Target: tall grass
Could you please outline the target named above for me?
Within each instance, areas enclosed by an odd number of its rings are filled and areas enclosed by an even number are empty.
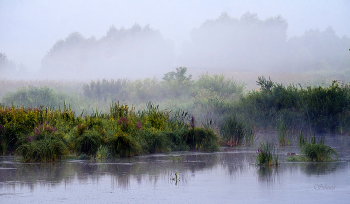
[[[262,165],[266,166],[277,165],[279,164],[278,155],[276,154],[276,150],[274,145],[273,144],[268,142],[266,143],[261,142],[257,152],[257,156],[256,159],[257,165]]]
[[[257,82],[261,87],[260,91],[253,91],[243,97],[238,103],[236,110],[245,115],[246,118],[252,118],[257,125],[264,129],[275,129],[282,122],[290,127],[295,128],[294,132],[308,128],[312,128],[316,132],[349,132],[348,123],[350,117],[349,113],[350,107],[350,91],[348,86],[344,84],[340,85],[335,81],[328,87],[305,87],[292,85],[284,86],[261,77]]]
[[[229,146],[246,145],[248,146],[253,145],[254,139],[254,134],[253,127],[248,122],[238,118],[236,115],[231,115],[224,119],[221,125],[220,129],[220,133],[224,141],[226,141],[227,145]]]
[[[135,111],[134,107],[118,103],[113,103],[110,107],[110,113],[105,113],[96,111],[90,115],[83,115],[77,116],[65,106],[62,110],[53,109],[46,107],[37,108],[11,107],[0,106],[0,139],[2,153],[5,154],[14,151],[22,157],[22,161],[27,162],[48,162],[60,160],[65,157],[68,153],[78,155],[87,155],[92,158],[96,158],[107,157],[105,155],[129,157],[136,155],[160,152],[165,152],[173,150],[197,150],[212,151],[217,149],[219,139],[213,130],[199,127],[196,127],[194,117],[190,120],[187,113],[178,111],[173,114],[167,111],[161,110],[158,106],[148,103],[146,110],[140,111]]]
[[[337,158],[338,154],[337,153],[334,149],[329,146],[324,144],[324,138],[317,139],[314,134],[313,136],[310,135],[309,139],[305,138],[304,137],[301,131],[298,137],[301,153],[306,157],[301,157],[300,160],[309,161],[320,162],[329,161],[333,161]]]

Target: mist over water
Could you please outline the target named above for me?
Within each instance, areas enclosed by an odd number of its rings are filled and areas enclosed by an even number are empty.
[[[296,0],[292,1],[260,0],[174,1],[144,0],[73,0],[45,1],[0,0],[0,198],[4,203],[43,202],[97,203],[95,199],[111,202],[152,203],[163,200],[167,203],[229,203],[233,202],[306,203],[341,203],[348,199],[350,188],[350,83],[350,1]]]

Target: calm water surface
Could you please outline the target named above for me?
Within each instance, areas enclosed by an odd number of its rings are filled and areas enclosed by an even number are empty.
[[[284,162],[288,153],[298,152],[295,146],[278,149],[281,165],[276,168],[260,168],[255,165],[255,157],[257,148],[222,148],[219,152],[211,153],[189,152],[174,152],[167,154],[159,154],[122,159],[107,162],[79,161],[70,161],[57,163],[41,164],[36,163],[24,164],[16,161],[15,157],[0,157],[0,203],[215,203],[350,203],[350,140],[348,136],[327,136],[326,143],[338,150],[340,162],[318,163],[294,163]],[[174,180],[176,171],[180,179]]]

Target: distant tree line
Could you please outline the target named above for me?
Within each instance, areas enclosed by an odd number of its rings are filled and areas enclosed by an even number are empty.
[[[215,20],[209,20],[205,22],[198,28],[193,30],[191,34],[191,40],[183,47],[180,58],[185,65],[189,67],[193,66],[230,69],[249,69],[257,71],[334,71],[334,70],[346,72],[350,66],[350,59],[346,51],[350,45],[350,38],[345,36],[341,37],[337,36],[334,30],[330,27],[322,31],[317,29],[305,31],[304,35],[292,37],[288,38],[287,34],[288,22],[280,16],[271,17],[264,20],[260,20],[257,15],[247,12],[240,19],[232,18],[225,13]]]
[[[288,21],[281,16],[275,16],[262,20],[258,18],[257,14],[247,12],[239,18],[232,18],[226,13],[221,14],[217,19],[207,21],[192,31],[190,40],[184,43],[180,50],[180,55],[175,55],[173,43],[164,38],[158,30],[153,29],[148,25],[144,27],[136,24],[130,28],[118,28],[111,26],[104,37],[98,39],[94,37],[88,38],[77,32],[71,34],[64,39],[57,41],[42,60],[42,68],[41,72],[45,77],[78,78],[86,77],[91,78],[120,78],[136,76],[132,78],[161,76],[179,65],[190,68],[197,67],[204,72],[212,69],[233,70],[239,70],[297,72],[314,71],[325,73],[337,71],[340,76],[350,76],[350,58],[347,51],[350,46],[350,38],[346,36],[339,37],[330,26],[323,31],[317,29],[305,31],[304,35],[291,37],[287,35]],[[6,55],[1,54],[0,71],[14,69],[14,62],[7,60]]]
[[[62,75],[77,74],[81,76],[89,76],[94,75],[94,78],[101,76],[109,76],[124,77],[129,74],[147,74],[148,70],[145,68],[151,68],[154,70],[159,70],[168,65],[173,61],[174,54],[172,44],[161,36],[160,32],[149,27],[150,26],[141,27],[137,23],[129,29],[122,28],[118,29],[113,26],[107,31],[106,35],[100,39],[90,38],[86,38],[77,32],[70,34],[66,39],[57,41],[47,54],[42,61],[42,67],[43,71]]]
[[[12,77],[26,73],[27,71],[26,67],[22,64],[22,63],[18,65],[12,60],[8,59],[7,55],[4,53],[0,53],[0,78]]]

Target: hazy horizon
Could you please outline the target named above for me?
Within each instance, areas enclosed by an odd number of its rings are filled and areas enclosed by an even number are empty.
[[[42,68],[42,61],[58,41],[67,39],[70,34],[78,32],[86,39],[93,39],[100,41],[106,36],[109,29],[113,26],[117,29],[131,29],[136,23],[142,28],[148,27],[158,33],[163,40],[173,47],[168,52],[173,52],[176,59],[183,54],[186,43],[193,43],[193,32],[209,21],[217,20],[224,12],[233,19],[240,19],[246,13],[256,14],[261,21],[274,17],[280,16],[287,21],[286,37],[290,39],[294,36],[301,36],[311,29],[323,32],[330,26],[338,37],[350,36],[350,24],[349,19],[350,15],[347,11],[350,6],[350,2],[346,1],[292,1],[288,2],[272,1],[246,1],[242,3],[238,1],[178,1],[174,2],[160,1],[90,1],[27,1],[16,0],[12,1],[0,0],[0,18],[5,20],[0,21],[0,27],[2,31],[0,35],[0,53],[6,53],[7,58],[18,65],[23,64],[29,72],[38,71]],[[166,71],[179,66],[188,66],[185,61],[169,59],[169,66],[162,68]],[[164,62],[153,72],[159,71]],[[192,62],[191,66],[196,66],[197,62]],[[216,66],[229,66],[224,64]],[[151,67],[159,65],[148,65]],[[152,61],[157,61],[156,57]]]

